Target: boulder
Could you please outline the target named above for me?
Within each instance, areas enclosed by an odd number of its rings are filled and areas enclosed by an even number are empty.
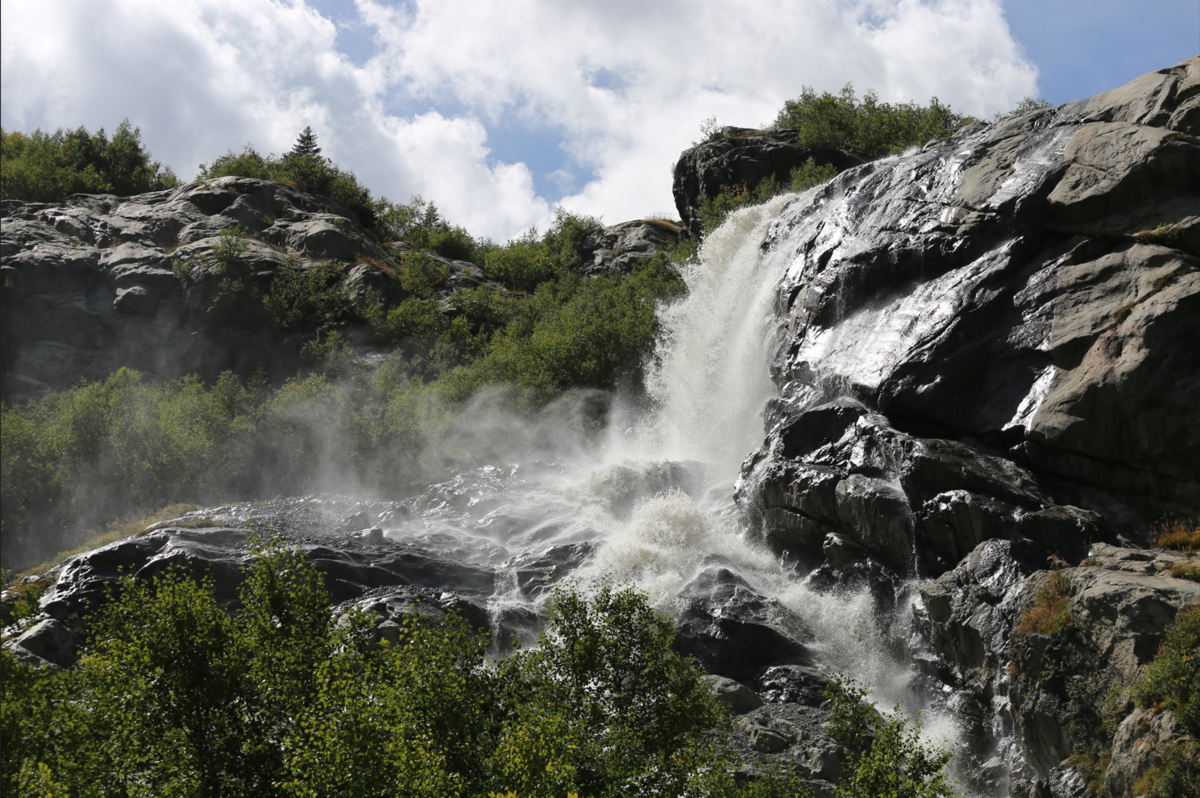
[[[734,128],[725,128],[718,136],[684,151],[673,170],[673,189],[676,207],[685,227],[691,235],[698,236],[702,233],[698,216],[699,209],[705,198],[714,198],[723,190],[738,186],[751,192],[764,180],[775,179],[782,188],[790,184],[790,172],[812,158],[817,165],[833,165],[839,172],[866,162],[867,158],[858,153],[831,149],[806,149],[799,146],[799,132],[792,130],[769,131]]]
[[[583,262],[580,272],[591,277],[607,273],[629,273],[638,263],[652,258],[659,248],[677,243],[688,235],[686,228],[674,222],[660,219],[630,221],[607,227],[586,237],[578,251]]]
[[[764,701],[748,687],[732,679],[717,675],[706,675],[703,680],[709,685],[710,693],[716,698],[717,702],[734,714],[743,714],[762,705]]]

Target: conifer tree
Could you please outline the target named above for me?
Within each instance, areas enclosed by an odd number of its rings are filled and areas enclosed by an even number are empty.
[[[310,126],[306,126],[299,136],[297,141],[292,150],[288,153],[289,157],[320,156],[321,148],[317,146],[317,139]]]

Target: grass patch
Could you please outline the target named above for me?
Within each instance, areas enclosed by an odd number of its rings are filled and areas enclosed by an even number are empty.
[[[1017,636],[1032,634],[1054,635],[1075,625],[1070,603],[1071,593],[1071,584],[1067,576],[1060,571],[1052,571],[1046,585],[1035,595],[1033,603],[1022,612],[1015,630]]]
[[[1152,244],[1174,248],[1178,248],[1181,241],[1183,225],[1180,221],[1176,223],[1164,223],[1151,230],[1143,230],[1133,235],[1139,243]]]
[[[1153,532],[1153,540],[1155,547],[1177,551],[1189,554],[1200,551],[1200,522],[1175,519],[1169,519],[1158,523]]]
[[[1169,566],[1168,570],[1172,577],[1196,582],[1200,582],[1200,566],[1195,563],[1185,562],[1174,562]]]

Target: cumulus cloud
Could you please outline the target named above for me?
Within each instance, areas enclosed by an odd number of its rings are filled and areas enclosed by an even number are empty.
[[[6,129],[113,126],[125,115],[138,125],[153,153],[189,178],[199,163],[250,142],[263,151],[285,151],[305,124],[319,131],[324,152],[379,193],[400,201],[417,192],[436,202],[448,218],[480,235],[504,239],[533,224],[546,225],[554,203],[613,222],[673,208],[668,170],[708,116],[738,126],[765,123],[805,85],[834,92],[847,82],[892,101],[939,99],[960,110],[985,117],[1036,91],[1036,73],[1009,34],[999,0],[872,0],[765,2],[521,2],[487,3],[360,0],[338,20],[370,34],[376,48],[369,58],[351,59],[339,51],[338,26],[299,0],[208,3],[175,0],[171,3],[111,2],[3,4],[0,107]],[[561,143],[554,153],[532,152],[505,163],[492,154],[487,129],[507,124],[549,133]],[[539,196],[534,174],[545,175],[543,190],[576,191],[569,196]]]

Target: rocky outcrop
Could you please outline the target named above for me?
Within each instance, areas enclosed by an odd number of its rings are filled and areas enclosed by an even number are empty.
[[[301,340],[277,332],[236,302],[215,302],[232,275],[224,274],[215,250],[221,246],[223,232],[238,230],[239,276],[250,287],[264,289],[283,266],[307,270],[324,261],[353,264],[359,258],[378,271],[388,256],[347,210],[326,199],[266,181],[243,178],[220,178],[135,197],[76,195],[57,205],[5,201],[1,241],[4,290],[3,397],[16,401],[83,380],[98,380],[124,366],[162,380],[195,373],[209,379],[229,368],[246,374],[260,368],[277,377],[294,369]]]
[[[812,562],[870,558],[895,571],[937,576],[986,539],[1036,539],[1044,550],[1078,563],[1090,542],[1144,539],[1144,512],[1200,512],[1200,351],[1187,342],[1200,339],[1200,260],[1189,244],[1200,220],[1200,138],[1165,126],[1200,91],[1198,58],[1095,98],[964,130],[913,155],[877,162],[847,171],[786,207],[766,245],[793,256],[778,290],[778,309],[787,326],[773,369],[783,394],[768,412],[768,438],[743,469],[743,495],[775,549]]]
[[[805,164],[810,158],[819,166],[832,165],[839,171],[866,163],[868,159],[859,153],[839,150],[802,148],[799,143],[799,132],[794,130],[769,131],[726,127],[714,138],[694,146],[682,154],[673,171],[673,190],[676,206],[685,227],[694,236],[702,235],[698,214],[705,198],[714,198],[722,191],[737,186],[752,192],[763,180],[774,179],[782,188],[790,184],[792,170]]]
[[[1165,631],[1181,608],[1200,605],[1200,584],[1171,576],[1170,565],[1185,560],[1200,564],[1200,556],[1098,545],[1082,565],[1057,571],[1069,589],[1069,622],[1062,630],[1021,629],[1020,619],[1049,588],[1050,571],[1036,569],[1041,550],[1034,542],[985,541],[953,570],[920,585],[922,603],[917,624],[935,652],[954,669],[951,681],[986,705],[1002,707],[1001,730],[1010,730],[1019,742],[1030,782],[1049,784],[1074,768],[1068,760],[1082,742],[1091,741],[1104,704],[1125,701],[1120,693],[1156,655]],[[1107,779],[1119,796],[1153,760],[1148,742],[1136,743],[1133,735],[1151,719],[1144,710],[1135,709],[1124,719],[1113,743],[1114,755]],[[1153,728],[1153,739],[1172,739],[1182,733],[1160,719]],[[1014,763],[1015,776],[1021,775],[1021,763]]]
[[[646,219],[626,222],[610,226],[591,234],[584,240],[579,253],[583,263],[580,272],[591,277],[607,273],[627,273],[633,270],[637,264],[654,256],[659,248],[666,247],[677,243],[687,236],[687,229],[672,221],[661,219]]]
[[[1200,514],[1200,353],[1190,342],[1200,340],[1200,149],[1194,106],[1200,99],[1200,57],[1096,97],[986,125],[973,125],[914,154],[852,168],[785,206],[763,247],[785,265],[775,303],[783,325],[772,370],[782,394],[767,410],[767,438],[744,464],[738,496],[773,550],[813,571],[813,585],[871,584],[885,610],[897,575],[924,576],[916,622],[934,657],[920,668],[942,684],[976,739],[1015,737],[1020,753],[996,754],[1012,772],[1013,794],[1066,795],[1084,786],[1075,764],[1086,697],[1081,679],[1126,686],[1153,655],[1177,609],[1200,602],[1200,585],[1170,576],[1171,553],[1146,551],[1149,517]],[[1073,626],[1058,635],[1013,633],[1023,612],[1045,588],[1053,566],[1070,581]],[[1129,784],[1130,754],[1112,778]]]
[[[268,181],[229,177],[192,183],[176,189],[131,197],[76,195],[58,204],[4,201],[0,254],[4,309],[0,339],[1,398],[18,402],[80,382],[99,380],[126,366],[158,381],[193,374],[210,381],[227,369],[244,376],[261,370],[277,382],[297,371],[301,347],[324,325],[346,326],[345,319],[307,320],[302,328],[269,318],[260,301],[281,273],[303,274],[322,266],[330,267],[352,301],[363,303],[369,292],[390,308],[410,296],[398,278],[406,260],[417,248],[403,241],[380,244],[350,212],[329,200]],[[616,225],[589,236],[580,252],[584,274],[623,273],[684,234],[673,222],[649,219]],[[432,289],[443,300],[456,290],[491,285],[478,265],[423,251],[423,256],[444,267],[446,279]],[[346,330],[352,344],[375,344],[368,326],[354,323]]]

